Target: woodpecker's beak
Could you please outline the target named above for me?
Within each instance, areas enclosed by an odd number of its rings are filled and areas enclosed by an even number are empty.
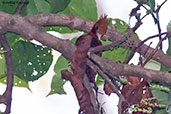
[[[101,38],[102,36],[103,35],[97,32],[97,36],[100,41]]]

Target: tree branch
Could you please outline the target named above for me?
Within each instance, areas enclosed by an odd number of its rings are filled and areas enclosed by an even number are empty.
[[[7,71],[6,76],[7,74],[7,86],[5,91],[1,97],[0,95],[0,103],[2,103],[6,105],[6,109],[4,113],[2,114],[9,114],[11,109],[12,92],[13,82],[13,66],[12,55],[11,51],[10,46],[9,46],[4,34],[0,34],[0,42],[4,50],[5,52],[6,50],[5,55],[6,65]]]
[[[20,13],[24,6],[27,2],[27,0],[23,0],[20,5],[16,13],[16,14],[20,14]]]
[[[82,19],[78,17],[76,17],[72,15],[59,15],[51,14],[47,15],[43,14],[36,15],[34,16],[22,17],[18,15],[11,15],[1,12],[0,13],[0,32],[8,31],[17,33],[25,37],[28,41],[32,39],[39,41],[39,42],[60,52],[69,60],[71,60],[73,52],[74,52],[76,48],[75,45],[66,40],[62,40],[49,34],[42,29],[40,25],[67,25],[74,29],[80,29],[78,30],[89,31],[91,27],[92,29],[93,23],[92,21]],[[96,57],[94,55],[92,56],[96,58],[93,58],[104,72],[109,72],[111,76],[112,75],[115,76],[119,75],[130,76],[136,76],[144,78],[158,81],[171,84],[171,76],[169,73],[165,73],[157,71],[150,70],[142,68],[136,66],[119,64],[108,62],[102,58]],[[171,67],[171,57],[158,50],[152,58],[153,59],[167,66],[167,67]],[[121,40],[125,36],[117,32],[113,29],[109,27],[108,32],[104,35],[103,39],[115,41]],[[137,46],[141,41],[138,39],[130,37],[130,38],[123,43],[121,45],[126,48],[131,48],[133,44],[133,46]],[[154,49],[148,47],[147,45],[143,44],[138,51],[141,54],[145,57],[147,57]],[[89,66],[96,71],[98,70],[89,62],[88,63]],[[149,48],[147,54],[145,54],[147,48]],[[119,70],[119,68],[121,69],[123,70]]]
[[[104,73],[108,74],[110,77],[114,78],[114,76],[133,76],[143,78],[146,80],[153,80],[165,83],[171,84],[171,75],[170,73],[157,71],[152,70],[140,67],[141,66],[137,66],[131,65],[123,64],[116,62],[112,62],[111,60],[104,58],[102,58],[94,54],[90,55],[90,58],[102,69]]]
[[[92,21],[83,19],[79,17],[71,15],[67,15],[61,14],[62,15],[50,14],[37,14],[39,15],[30,16],[26,16],[26,18],[31,22],[40,25],[44,26],[47,25],[61,25],[70,27],[72,29],[77,29],[82,31],[89,32],[92,27],[94,23]],[[128,37],[116,31],[114,26],[110,27],[108,27],[108,29],[106,33],[102,38],[104,40],[110,40],[114,42],[121,41],[126,37]],[[158,50],[152,58],[153,59],[166,66],[170,68],[171,68],[171,56],[169,56],[163,53],[162,51]],[[128,40],[120,45],[125,48],[129,48],[133,50],[133,47],[137,47],[141,41],[142,40],[140,40],[136,38],[132,38],[134,37],[130,36],[126,39]],[[146,58],[154,49],[144,44],[143,43],[136,51]],[[148,52],[146,54],[146,49],[149,48]]]

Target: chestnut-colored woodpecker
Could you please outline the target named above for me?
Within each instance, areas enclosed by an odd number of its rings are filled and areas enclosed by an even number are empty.
[[[100,38],[106,33],[108,25],[109,21],[108,23],[107,15],[103,15],[105,16],[101,16],[99,20],[95,23],[93,27],[89,33],[85,35],[79,37],[76,42],[76,46],[79,46],[81,42],[82,39],[83,41],[85,37],[86,38],[85,36],[87,35],[91,35],[92,36],[92,40],[90,46],[91,47],[95,47],[103,44],[101,43]],[[89,80],[89,81],[94,83],[95,81],[95,77],[97,73],[92,70],[89,66],[86,66],[86,75],[88,76]],[[102,52],[98,52],[94,53],[97,54],[99,56],[103,55],[102,54]]]

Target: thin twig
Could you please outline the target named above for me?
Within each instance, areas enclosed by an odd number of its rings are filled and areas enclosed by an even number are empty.
[[[20,14],[20,13],[27,1],[28,0],[23,0],[18,9],[16,13],[16,14]]]
[[[106,50],[111,50],[116,46],[120,45],[125,42],[126,38],[125,40],[121,40],[114,42],[113,42],[110,44],[101,45],[93,48],[90,48],[89,53],[93,53]]]
[[[155,35],[149,37],[139,43],[137,47],[134,46],[129,56],[127,56],[123,63],[125,64],[133,57],[135,53],[138,48],[141,49],[139,47],[145,43],[147,41],[153,38],[167,34],[169,33],[167,32],[163,32],[165,33],[162,33]]]
[[[169,36],[170,35],[166,35],[163,39],[160,40],[155,48],[147,58],[143,64],[142,67],[144,67],[147,62],[154,56],[158,49],[158,48],[164,40],[166,40]]]

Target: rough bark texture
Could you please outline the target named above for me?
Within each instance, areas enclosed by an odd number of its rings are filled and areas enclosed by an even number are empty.
[[[22,17],[18,15],[12,15],[1,12],[0,13],[0,32],[2,33],[6,31],[14,32],[22,35],[28,40],[33,39],[38,41],[44,45],[51,47],[56,50],[62,53],[67,59],[71,61],[73,52],[75,51],[76,47],[71,43],[67,40],[62,40],[49,34],[42,29],[39,25],[64,25],[68,26],[73,29],[77,29],[85,31],[90,31],[94,23],[92,21],[79,18],[72,15],[66,15],[46,14],[39,14],[34,16],[30,16]],[[166,73],[150,70],[148,70],[152,73],[147,73],[147,70],[147,69],[136,67],[138,66],[126,65],[120,65],[125,68],[122,71],[125,73],[119,72],[118,76],[119,75],[121,74],[127,76],[129,75],[134,76],[143,77],[154,80],[161,81],[165,83],[171,83],[171,79],[168,77],[171,77],[170,73]],[[171,57],[158,50],[152,58],[153,59],[170,68],[171,68]],[[113,29],[113,27],[108,27],[108,29],[106,33],[102,39],[108,39],[114,41],[122,40],[124,36]],[[126,42],[122,44],[122,46],[127,48],[131,47],[136,46],[141,42],[140,40],[132,37],[130,37]],[[150,54],[151,51],[155,49],[149,47],[147,45],[143,44],[138,51],[141,54],[145,57]],[[93,64],[89,61],[87,61],[87,63],[92,69],[96,71],[96,70]],[[108,66],[105,69],[110,68],[112,62],[110,62]],[[163,75],[168,78],[166,78],[160,77]],[[99,59],[95,61],[102,60],[100,57]],[[148,49],[149,48],[148,52],[146,52],[147,47]],[[115,70],[111,71],[114,74]],[[128,72],[126,74],[126,71],[130,71]]]

